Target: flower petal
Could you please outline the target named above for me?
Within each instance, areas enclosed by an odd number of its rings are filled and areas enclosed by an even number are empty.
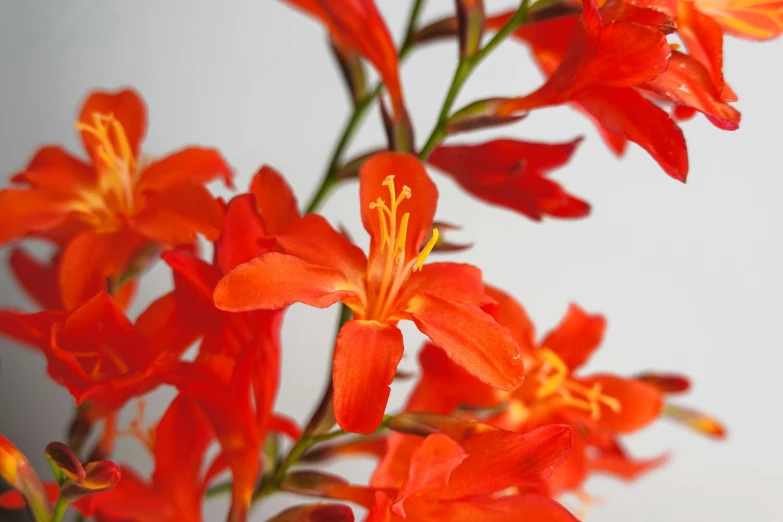
[[[655,78],[642,84],[641,88],[651,91],[681,105],[694,108],[704,113],[715,126],[724,130],[737,130],[741,117],[739,112],[724,101],[716,90],[708,71],[703,65],[693,58],[680,52],[674,51],[671,57],[669,66],[666,71]]]
[[[480,408],[489,408],[499,405],[504,399],[506,394],[484,383],[451,360],[442,349],[428,342],[419,353],[419,359],[422,371],[419,381],[410,396],[405,411],[425,411],[450,415],[458,406],[463,405]]]
[[[376,430],[381,423],[390,392],[390,386],[403,353],[403,338],[399,329],[376,321],[350,320],[342,327],[336,341],[333,364],[334,405],[336,421],[344,429],[355,433],[368,434]]]
[[[567,425],[549,425],[523,434],[500,430],[480,434],[463,442],[462,446],[468,456],[452,474],[448,486],[439,497],[445,500],[467,498],[500,492],[512,487],[538,487],[547,479],[555,468],[569,456],[572,444],[572,428]]]
[[[0,190],[0,233],[0,245],[16,240],[28,234],[52,229],[64,222],[70,211],[68,201],[50,193],[39,190],[19,189],[10,188]]]
[[[519,495],[503,496],[495,499],[449,502],[438,505],[438,512],[439,520],[447,520],[451,522],[472,522],[476,521],[489,522],[520,522],[520,514],[524,514],[524,520],[539,522],[579,522],[572,514],[555,500],[542,496],[530,494],[523,494]]]
[[[95,91],[86,99],[79,116],[79,122],[92,126],[94,122],[93,116],[97,114],[111,115],[122,125],[134,158],[139,158],[140,146],[146,132],[147,122],[146,106],[142,98],[136,91],[129,89],[123,89],[114,92],[106,91]],[[94,164],[100,164],[100,158],[97,151],[98,141],[96,137],[85,131],[80,131],[84,147]]]
[[[534,354],[537,347],[535,336],[535,328],[525,310],[519,302],[510,295],[495,287],[489,285],[485,285],[485,292],[497,302],[496,306],[492,308],[489,312],[501,326],[508,328],[512,336],[519,346],[523,357]]]
[[[450,359],[487,384],[505,391],[512,391],[521,384],[524,374],[524,369],[518,346],[507,329],[497,324],[493,318],[474,305],[454,303],[438,297],[424,294],[417,297],[410,302],[407,309],[418,328],[448,355]]]
[[[392,512],[405,519],[404,503],[407,498],[420,494],[440,492],[447,487],[451,473],[465,460],[468,455],[459,444],[444,434],[434,434],[427,437],[413,452],[410,459],[407,475],[392,506]]]
[[[541,346],[553,350],[572,371],[583,365],[600,345],[606,326],[606,321],[603,316],[596,314],[589,314],[575,304],[570,304],[565,316],[554,330],[548,333],[542,341]]]
[[[366,284],[367,259],[362,250],[355,245],[343,235],[336,231],[322,215],[308,214],[293,223],[282,233],[275,236],[276,241],[285,252],[313,264],[334,269],[344,274],[353,291],[363,296],[365,292]]]
[[[56,265],[56,256],[48,263],[43,263],[31,255],[25,248],[13,248],[9,257],[9,265],[16,280],[25,291],[41,308],[50,310],[63,308],[62,302],[59,291],[58,271]]]
[[[449,301],[475,305],[481,307],[486,307],[494,305],[495,301],[485,293],[481,270],[474,266],[460,263],[440,262],[425,264],[420,271],[412,273],[406,282],[398,299],[398,303],[406,303],[417,296],[424,293],[435,296]]]
[[[151,194],[146,198],[143,208],[131,218],[130,223],[137,230],[152,240],[165,245],[175,245],[193,242],[200,233],[213,242],[218,238],[224,223],[224,216],[222,207],[210,192],[203,186],[189,183],[184,183],[169,187],[164,191]]]
[[[476,145],[439,146],[427,161],[451,176],[468,192],[485,202],[514,210],[539,221],[545,215],[557,217],[582,217],[589,209],[589,205],[565,192],[559,184],[544,177],[549,171],[566,164],[583,138],[578,138],[571,142],[559,144],[535,143],[512,140],[496,140]]]
[[[381,236],[381,227],[377,210],[371,209],[370,204],[381,198],[389,207],[391,195],[388,187],[383,185],[385,179],[390,175],[394,175],[394,185],[398,195],[404,186],[409,186],[412,197],[401,202],[395,226],[399,226],[403,213],[410,213],[407,230],[405,251],[406,259],[411,259],[419,254],[419,249],[431,232],[438,196],[437,188],[430,178],[422,164],[415,156],[390,152],[382,152],[373,156],[364,163],[359,173],[360,183],[360,199],[362,222],[372,239],[371,252],[379,248],[378,242]]]
[[[613,441],[606,447],[597,448],[596,452],[589,460],[591,470],[601,472],[622,478],[625,480],[633,480],[645,473],[653,470],[665,464],[668,460],[668,455],[664,454],[655,458],[645,459],[637,459],[630,457],[622,446],[617,441]]]
[[[260,168],[251,181],[250,191],[255,197],[257,207],[262,217],[266,230],[270,235],[277,234],[299,217],[298,202],[291,188],[281,174],[274,169],[265,165]]]
[[[682,131],[666,112],[656,106],[639,93],[631,89],[623,89],[604,87],[596,88],[574,100],[578,104],[608,131],[636,143],[646,150],[668,175],[680,181],[685,181],[688,171],[688,160],[686,144]]]
[[[202,185],[220,177],[228,187],[233,187],[232,178],[234,174],[222,156],[216,149],[196,147],[189,147],[152,162],[142,172],[136,188],[139,193],[165,191],[179,185],[186,184]]]
[[[215,263],[220,269],[222,273],[226,274],[239,265],[267,253],[274,244],[273,240],[267,237],[267,232],[257,208],[255,198],[250,194],[243,194],[233,198],[226,207],[224,229],[215,244]]]
[[[214,302],[219,309],[230,311],[245,311],[263,309],[267,310],[280,309],[299,302],[320,308],[325,308],[341,300],[355,296],[344,274],[334,269],[308,263],[297,257],[285,254],[271,252],[238,266],[219,281],[214,292]]]
[[[355,520],[352,510],[348,505],[338,504],[316,503],[318,504],[311,504],[295,506],[284,510],[268,520],[268,522],[352,522]]]
[[[17,174],[11,179],[15,183],[25,183],[36,189],[70,199],[82,199],[82,192],[91,188],[95,191],[96,175],[92,167],[80,159],[73,156],[60,146],[46,146],[38,150],[24,171]]]
[[[588,378],[574,379],[579,383],[589,388],[597,384],[600,385],[601,394],[616,399],[620,405],[620,411],[614,411],[604,404],[600,405],[600,417],[596,420],[589,420],[589,413],[580,412],[569,410],[569,416],[585,417],[585,423],[595,426],[601,430],[611,433],[620,433],[625,434],[634,432],[648,425],[661,415],[663,408],[663,397],[660,391],[648,384],[635,379],[628,379],[606,374],[599,374]]]

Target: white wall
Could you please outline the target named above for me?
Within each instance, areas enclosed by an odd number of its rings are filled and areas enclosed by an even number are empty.
[[[593,216],[580,222],[537,222],[473,201],[448,180],[436,174],[441,193],[438,219],[465,223],[463,238],[478,244],[461,258],[482,267],[488,280],[517,294],[543,332],[556,323],[570,300],[609,316],[608,337],[591,367],[629,373],[644,369],[675,369],[691,374],[696,388],[687,401],[719,415],[730,426],[729,440],[715,444],[663,422],[630,442],[641,456],[672,450],[673,463],[631,487],[597,480],[588,489],[605,501],[590,510],[589,520],[610,522],[783,520],[778,494],[783,486],[783,453],[779,441],[780,296],[783,292],[780,226],[783,222],[780,121],[783,117],[783,42],[757,44],[728,39],[725,76],[740,96],[741,130],[731,133],[718,131],[701,118],[685,124],[691,158],[691,174],[687,186],[670,179],[635,145],[621,162],[612,157],[584,117],[565,108],[541,111],[517,125],[491,134],[564,141],[584,133],[588,138],[569,165],[555,175],[570,190],[594,204]],[[308,198],[347,113],[346,97],[318,25],[276,1],[4,1],[0,2],[0,170],[4,184],[42,143],[60,143],[78,151],[72,123],[78,104],[89,88],[134,85],[148,101],[151,123],[144,149],[160,155],[190,143],[218,146],[237,170],[242,188],[258,166],[267,162],[285,173],[302,201]],[[47,442],[61,438],[72,401],[65,391],[45,379],[45,364],[38,356],[1,340],[0,428],[46,472],[41,454]],[[324,383],[335,312],[293,307],[285,326],[284,376],[279,408],[303,420]],[[443,44],[418,52],[402,70],[409,105],[420,140],[429,132],[455,63],[455,45]],[[465,88],[458,106],[479,97],[525,93],[542,81],[523,47],[509,42],[487,61]],[[355,184],[341,189],[324,208],[327,217],[361,235]],[[169,288],[169,273],[160,267],[148,275],[140,301],[145,302]],[[30,307],[7,273],[1,273],[0,306]],[[408,1],[379,0],[395,35],[399,39]],[[358,152],[383,140],[377,114],[373,114],[351,151]],[[148,462],[136,444],[122,443],[119,460]],[[424,16],[431,19],[452,9],[451,0],[432,0]],[[357,481],[370,471],[368,461],[341,468]],[[209,520],[221,520],[225,504],[210,504]],[[260,507],[254,519],[263,520],[281,504]],[[492,11],[512,4],[511,0],[488,1]],[[396,389],[391,406],[400,406],[405,390]],[[414,353],[407,354],[403,367],[415,368]],[[152,412],[161,412],[165,403],[155,402]]]

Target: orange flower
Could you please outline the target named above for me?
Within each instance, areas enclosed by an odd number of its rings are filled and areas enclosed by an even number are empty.
[[[191,398],[180,395],[169,406],[156,428],[153,448],[154,468],[151,482],[146,481],[130,468],[124,468],[122,478],[114,490],[100,495],[93,504],[96,520],[103,521],[122,520],[128,522],[198,522],[202,520],[202,503],[209,476],[204,476],[203,469],[207,450],[214,439],[214,434],[207,418],[196,402]]]
[[[661,166],[667,174],[684,182],[688,171],[687,150],[682,132],[670,116],[646,98],[644,94],[672,101],[679,109],[678,114],[693,111],[702,111],[713,124],[722,129],[733,130],[739,126],[740,114],[725,102],[733,99],[715,78],[714,69],[694,57],[670,50],[664,36],[675,28],[672,18],[659,11],[646,8],[657,3],[639,2],[646,7],[639,7],[617,0],[608,1],[599,12],[595,1],[586,0],[580,25],[577,15],[567,15],[525,25],[514,33],[516,37],[528,42],[538,63],[549,78],[541,88],[527,96],[507,101],[498,108],[499,115],[511,115],[537,108],[569,102],[590,116],[597,123],[607,143],[618,154],[624,150],[625,140],[633,141],[643,147]],[[509,15],[500,15],[489,20],[488,25],[496,29]]]
[[[436,207],[437,190],[419,161],[413,156],[391,153],[381,153],[368,160],[360,172],[362,221],[371,238],[369,257],[332,228],[322,217],[310,214],[274,237],[285,253],[272,252],[237,267],[218,283],[214,296],[217,308],[236,311],[280,308],[299,302],[323,308],[342,300],[353,312],[355,317],[342,327],[336,342],[333,366],[334,404],[337,421],[345,430],[368,434],[379,427],[390,391],[389,387],[403,352],[402,334],[396,326],[399,320],[408,319],[447,352],[452,360],[492,386],[508,390],[514,390],[522,381],[523,369],[518,348],[509,333],[479,307],[492,302],[484,292],[480,272],[472,266],[450,263],[423,264],[439,236],[435,229],[426,244]]]
[[[489,424],[517,432],[526,432],[540,426],[556,423],[566,423],[574,426],[574,450],[564,464],[556,470],[541,491],[552,496],[568,490],[577,492],[590,472],[612,473],[628,479],[664,463],[665,457],[639,461],[627,456],[615,436],[637,431],[662,415],[663,395],[657,388],[639,379],[628,379],[606,374],[583,377],[575,375],[574,371],[581,367],[600,344],[605,326],[603,317],[586,313],[573,304],[560,325],[536,344],[534,328],[523,308],[512,297],[489,286],[486,292],[499,303],[493,314],[499,323],[509,328],[521,349],[526,369],[526,379],[518,389],[508,395],[490,388],[451,363],[435,345],[426,345],[420,355],[422,375],[406,406],[406,411],[427,411],[449,415],[462,406],[468,416],[472,410],[490,410],[491,413],[473,413]],[[491,411],[502,405],[506,408],[498,414]]]
[[[334,1],[330,0],[284,0],[288,3],[306,12],[323,23],[326,27],[338,51],[344,53],[353,51],[357,52],[370,62],[378,72],[389,93],[397,120],[407,119],[399,75],[399,67],[397,51],[391,35],[373,0]]]
[[[143,101],[134,91],[94,92],[85,102],[76,125],[89,158],[89,163],[72,156],[60,147],[48,146],[39,150],[26,169],[12,179],[23,187],[0,190],[0,245],[31,235],[43,235],[54,239],[63,250],[57,266],[62,306],[72,309],[105,288],[107,278],[113,288],[119,286],[131,275],[142,268],[148,256],[157,249],[195,241],[198,233],[214,240],[221,231],[223,218],[220,206],[203,185],[219,176],[230,186],[232,173],[222,158],[214,149],[187,148],[159,160],[149,161],[140,155],[140,145],[146,129],[146,111]]]
[[[387,454],[386,459],[395,458],[396,476],[387,484],[369,488],[347,485],[337,485],[328,489],[327,496],[359,503],[370,510],[368,521],[406,521],[415,522],[431,520],[505,522],[520,520],[538,520],[576,522],[575,518],[557,502],[530,492],[545,482],[554,469],[568,456],[571,444],[571,430],[569,426],[553,425],[522,434],[488,428],[475,435],[455,439],[442,433],[435,433],[424,438],[409,436],[398,439],[406,446],[405,450]],[[390,466],[387,461],[380,466]]]
[[[174,318],[175,311],[171,299],[162,299],[155,302],[133,324],[108,294],[100,293],[70,312],[46,311],[32,315],[0,310],[0,331],[41,351],[47,357],[49,377],[66,387],[79,404],[88,399],[97,407],[99,416],[115,411],[133,397],[148,392],[160,383],[160,377],[172,368],[180,354],[196,339],[195,333],[180,330]]]
[[[507,139],[495,140],[476,145],[438,146],[426,161],[449,175],[471,194],[489,203],[517,211],[537,221],[546,216],[565,218],[585,217],[591,209],[587,203],[569,194],[557,183],[545,177],[549,170],[562,166],[570,159],[582,138],[578,138],[570,142],[559,144],[533,143]]]

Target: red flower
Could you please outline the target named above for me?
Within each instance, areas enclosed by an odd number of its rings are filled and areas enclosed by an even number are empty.
[[[306,12],[323,23],[329,32],[338,52],[357,52],[370,62],[378,72],[389,93],[397,120],[407,119],[399,75],[399,67],[397,51],[390,33],[373,0],[334,1],[330,0],[285,0],[290,4]]]
[[[507,139],[496,140],[477,145],[465,145],[441,146],[435,149],[428,159],[429,163],[449,175],[471,194],[489,203],[517,211],[535,220],[541,220],[543,216],[566,218],[585,217],[591,209],[587,203],[569,194],[557,183],[545,177],[549,170],[562,166],[568,161],[582,138],[578,138],[569,143],[557,144],[533,143]]]
[[[49,311],[33,314],[0,311],[0,331],[41,351],[48,360],[48,373],[52,379],[66,387],[79,404],[88,399],[97,407],[101,415],[115,411],[133,397],[148,392],[160,383],[160,377],[172,368],[180,354],[197,338],[194,333],[178,330],[174,317],[175,311],[171,300],[163,299],[156,301],[139,317],[134,326],[108,294],[100,293],[71,312]]]
[[[371,238],[369,258],[318,215],[307,215],[276,236],[276,240],[285,253],[272,252],[237,267],[219,282],[214,295],[216,305],[221,309],[239,311],[280,308],[299,302],[322,308],[341,301],[351,308],[355,316],[342,327],[336,342],[333,366],[334,402],[337,421],[345,430],[369,434],[379,426],[390,391],[389,387],[403,352],[402,334],[396,326],[401,319],[412,320],[419,329],[445,350],[454,361],[493,386],[512,391],[521,382],[523,370],[517,347],[509,333],[478,307],[492,302],[484,292],[479,271],[471,266],[449,263],[423,265],[438,236],[435,230],[427,244],[422,247],[431,227],[437,200],[437,190],[419,162],[412,156],[383,152],[367,161],[360,172],[362,221]]]
[[[628,4],[618,0],[612,0],[605,4],[599,15],[595,2],[586,2],[581,25],[575,14],[524,25],[514,35],[529,43],[536,59],[549,78],[542,87],[530,95],[508,101],[498,109],[501,116],[546,106],[569,102],[588,114],[596,123],[612,149],[619,154],[623,151],[626,139],[638,143],[673,177],[682,181],[686,179],[688,168],[687,152],[682,131],[666,113],[646,98],[644,94],[669,100],[681,107],[701,111],[719,128],[731,130],[738,128],[740,114],[727,104],[722,82],[716,82],[710,68],[696,59],[678,52],[671,52],[663,34],[673,30],[673,21],[661,12]],[[490,27],[497,27],[508,16],[502,15],[489,20]]]
[[[146,129],[146,110],[140,97],[130,89],[113,93],[97,92],[90,95],[81,110],[77,126],[90,161],[86,162],[72,156],[60,147],[50,146],[40,149],[26,169],[12,179],[25,187],[0,190],[0,245],[29,235],[42,234],[56,239],[63,249],[57,267],[62,303],[66,309],[72,309],[105,288],[107,279],[115,286],[120,286],[128,276],[139,270],[150,253],[158,248],[193,242],[199,233],[213,239],[221,232],[223,216],[220,207],[203,184],[220,176],[230,185],[232,172],[214,149],[187,148],[159,160],[150,161],[140,156],[140,144]]]
[[[214,434],[207,418],[193,398],[179,396],[170,405],[155,430],[153,457],[155,466],[149,483],[128,467],[124,469],[122,478],[114,490],[97,497],[94,507],[96,520],[100,522],[197,522],[202,520],[202,510],[203,498],[210,475],[204,476],[203,469],[207,449],[214,440]]]
[[[491,429],[473,436],[455,439],[441,433],[432,434],[423,439],[411,435],[399,438],[406,450],[387,453],[386,459],[395,459],[396,478],[386,485],[368,488],[346,485],[331,487],[326,494],[332,498],[340,498],[362,504],[370,510],[368,521],[427,521],[431,520],[505,522],[519,520],[576,521],[574,517],[556,501],[532,493],[569,454],[571,443],[571,430],[568,426],[552,425],[524,434]]]

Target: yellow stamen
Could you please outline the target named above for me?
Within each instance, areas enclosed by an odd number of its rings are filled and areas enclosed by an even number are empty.
[[[404,256],[405,250],[405,246],[407,234],[407,230],[410,214],[405,212],[401,221],[399,234],[397,239],[396,246],[395,262],[399,263]]]
[[[437,228],[433,228],[432,235],[430,239],[419,254],[416,259],[416,263],[413,271],[421,270],[425,261],[433,249],[438,240],[439,236],[439,232]]]
[[[75,122],[76,129],[92,136],[98,140],[96,151],[105,168],[101,177],[101,189],[107,191],[115,193],[121,206],[120,211],[125,212],[131,212],[133,203],[134,176],[137,168],[132,149],[126,133],[120,121],[116,120],[112,114],[93,113],[92,117],[93,121],[92,125],[82,122]]]
[[[381,248],[381,253],[385,251],[386,244],[389,238],[388,226],[385,218],[384,211],[389,212],[386,208],[385,204],[381,198],[378,198],[375,203],[370,203],[369,208],[372,209],[377,209],[381,228],[381,236],[380,240]]]
[[[621,405],[616,398],[603,394],[601,384],[596,382],[591,388],[567,379],[569,369],[562,359],[554,352],[544,347],[539,351],[544,363],[539,371],[544,380],[536,392],[536,399],[543,399],[557,393],[559,395],[554,401],[563,405],[590,412],[591,419],[596,420],[600,419],[600,406],[603,404],[617,414],[621,409]]]

